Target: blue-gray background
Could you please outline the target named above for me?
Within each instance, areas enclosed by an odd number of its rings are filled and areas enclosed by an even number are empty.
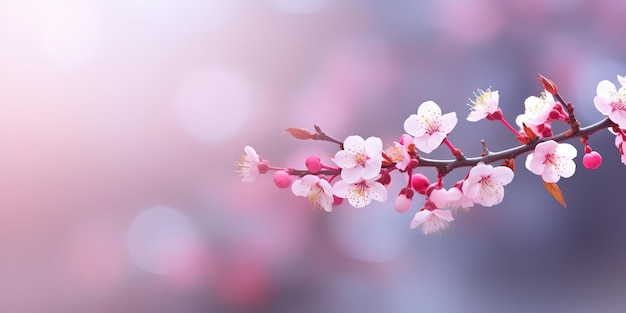
[[[311,210],[306,200],[274,187],[271,176],[261,176],[255,183],[242,183],[234,171],[236,159],[249,144],[274,165],[303,168],[303,160],[312,152],[324,156],[337,152],[335,144],[298,141],[283,134],[284,128],[320,126],[338,139],[354,134],[381,137],[386,145],[400,138],[403,120],[425,100],[435,100],[445,112],[457,112],[460,121],[449,140],[471,157],[479,154],[481,138],[492,151],[511,147],[517,142],[503,126],[492,122],[467,123],[468,99],[477,88],[498,90],[504,115],[512,124],[523,109],[524,98],[541,93],[537,72],[555,80],[565,98],[573,102],[583,126],[602,119],[592,103],[598,81],[626,74],[625,5],[622,1],[603,0],[435,1],[277,0],[39,1],[5,0],[0,2],[0,306],[0,312],[583,312],[622,312],[626,310],[626,214],[622,202],[625,168],[608,130],[591,137],[590,145],[604,156],[603,166],[592,172],[581,167],[582,148],[577,139],[571,140],[579,152],[576,175],[559,183],[569,207],[563,208],[545,192],[538,177],[527,171],[519,157],[513,183],[507,186],[504,203],[490,208],[474,207],[469,214],[457,214],[450,230],[429,236],[407,228],[422,199],[418,196],[410,213],[396,214],[392,200],[405,178],[395,175],[388,202],[357,210],[344,204],[330,214]],[[467,172],[462,168],[444,179],[448,186]],[[430,156],[450,158],[446,149],[437,150]],[[423,172],[434,180],[434,171],[427,169]]]

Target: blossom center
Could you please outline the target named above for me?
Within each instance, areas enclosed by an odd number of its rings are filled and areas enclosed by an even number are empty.
[[[486,177],[482,179],[481,178],[480,183],[481,187],[479,193],[482,200],[483,196],[492,197],[497,194],[499,193],[499,187],[502,185],[495,182],[489,177]]]
[[[423,116],[418,119],[418,121],[423,129],[426,130],[426,133],[431,134],[438,131],[440,126],[439,123],[441,116],[441,115],[434,112],[428,112],[428,114]]]
[[[320,198],[323,191],[321,187],[320,186],[316,184],[317,185],[313,185],[310,187],[310,191],[308,194],[308,199],[313,206],[313,207],[317,206],[319,202],[319,198]]]
[[[476,96],[476,100],[470,100],[472,104],[468,104],[471,110],[476,111],[481,111],[486,110],[489,108],[489,104],[486,99],[491,99],[491,92],[490,88],[488,88],[485,90],[478,89],[478,95],[475,91],[474,94],[475,98]]]

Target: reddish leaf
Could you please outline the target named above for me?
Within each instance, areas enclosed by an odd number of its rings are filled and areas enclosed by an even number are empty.
[[[317,138],[317,134],[310,131],[304,128],[293,128],[293,127],[285,130],[285,132],[289,134],[298,139],[304,140]]]
[[[542,180],[543,184],[545,188],[559,203],[565,207],[567,207],[560,189],[556,183],[548,183]]]
[[[528,137],[531,142],[537,138],[537,135],[524,123],[522,123],[524,132]]]
[[[508,167],[512,170],[514,171],[515,169],[515,159],[513,158],[509,158],[504,160],[503,161],[501,165],[504,166]]]

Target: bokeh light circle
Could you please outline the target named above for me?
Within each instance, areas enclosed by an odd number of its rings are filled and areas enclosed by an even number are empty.
[[[151,273],[161,275],[177,275],[181,269],[174,267],[185,264],[178,259],[194,256],[189,252],[198,246],[198,238],[188,217],[177,210],[163,206],[159,206],[147,210],[137,215],[130,226],[127,236],[127,248],[132,259],[137,267]]]

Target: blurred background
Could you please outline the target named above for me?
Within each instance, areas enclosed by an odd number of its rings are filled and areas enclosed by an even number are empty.
[[[424,101],[435,100],[445,113],[456,111],[460,121],[449,140],[471,157],[480,154],[482,138],[493,151],[517,145],[515,138],[498,123],[466,121],[468,99],[477,88],[499,90],[504,116],[512,123],[523,110],[523,99],[543,91],[536,79],[539,72],[555,81],[565,99],[573,102],[583,126],[602,119],[592,103],[598,81],[626,74],[626,2],[607,0],[432,1],[402,0],[126,0],[88,1],[0,0],[0,312],[485,312],[624,312],[626,308],[626,210],[621,200],[626,170],[608,130],[591,137],[590,145],[604,156],[604,164],[594,172],[581,167],[582,147],[577,139],[571,141],[579,151],[577,175],[559,183],[569,207],[560,207],[518,158],[516,176],[500,205],[457,214],[450,230],[429,236],[408,227],[423,198],[416,197],[410,213],[397,214],[392,202],[405,179],[394,175],[389,201],[358,210],[344,203],[329,214],[311,209],[307,200],[275,187],[271,175],[260,176],[255,183],[242,183],[234,165],[247,144],[275,166],[303,168],[307,155],[336,153],[336,144],[298,141],[283,133],[285,128],[319,125],[335,138],[380,136],[386,146],[403,134],[403,122]],[[443,179],[448,186],[466,174],[462,168]],[[447,149],[437,149],[429,157],[451,158]],[[434,180],[434,170],[426,169],[422,172]]]

